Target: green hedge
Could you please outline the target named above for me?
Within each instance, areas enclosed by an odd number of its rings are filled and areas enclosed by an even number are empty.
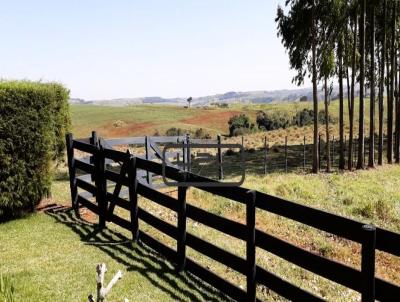
[[[61,85],[56,83],[46,83],[23,81],[0,81],[0,219],[15,217],[28,209],[32,209],[50,190],[52,171],[51,167],[54,160],[62,159],[65,146],[64,137],[70,126],[70,120],[68,103],[69,91]]]

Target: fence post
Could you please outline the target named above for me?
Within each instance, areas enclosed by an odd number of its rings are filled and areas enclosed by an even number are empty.
[[[132,240],[135,242],[137,242],[139,235],[138,211],[137,185],[137,175],[136,162],[136,158],[131,155],[129,159],[128,171],[129,189],[129,199],[131,204],[130,209],[130,218],[131,224]]]
[[[288,157],[287,150],[287,136],[285,136],[285,173],[289,172],[288,171],[288,159],[287,155]]]
[[[370,302],[375,301],[375,254],[376,232],[376,228],[371,225],[362,225],[362,235],[363,239],[362,246],[361,272],[362,276],[362,302]]]
[[[304,135],[303,140],[303,169],[305,173],[306,170],[306,138]]]
[[[183,271],[185,269],[186,261],[186,220],[187,216],[186,209],[186,195],[187,187],[183,186],[178,186],[178,224],[177,247],[177,268],[179,272]],[[187,182],[187,172],[183,172],[183,176],[182,178],[183,182]]]
[[[219,133],[217,136],[218,152],[217,157],[218,155],[218,174],[219,180],[222,180],[224,178],[222,162],[223,161],[222,157],[221,142],[221,136]]]
[[[188,132],[186,135],[186,142],[187,146],[186,150],[187,154],[187,171],[191,172],[191,157],[190,140],[190,135]]]
[[[321,164],[322,160],[321,155],[321,135],[319,132],[318,141],[318,153],[319,157],[318,155],[319,161],[319,169],[321,169]]]
[[[99,214],[99,226],[103,229],[106,225],[107,206],[105,197],[106,193],[106,181],[104,173],[104,153],[101,144],[96,146],[96,151],[94,155],[94,159],[95,175],[94,175],[96,190],[96,202],[98,206],[99,211],[98,216]]]
[[[66,136],[66,145],[67,153],[68,165],[70,184],[71,199],[71,203],[76,215],[79,217],[79,207],[77,197],[78,199],[78,191],[76,183],[76,171],[74,154],[73,143],[73,136],[70,132]]]
[[[146,160],[151,160],[150,153],[150,138],[147,136],[145,136],[145,156]],[[147,182],[151,187],[152,185],[152,173],[148,171],[146,171],[146,178]]]
[[[268,153],[267,146],[267,138],[265,135],[264,140],[264,174],[267,174],[267,157]]]
[[[244,147],[244,137],[242,134],[241,139],[241,143],[243,149]]]
[[[92,131],[91,137],[89,139],[89,143],[92,145],[97,146],[98,144],[98,136],[96,131]],[[92,156],[90,156],[89,161],[92,164],[94,164],[94,157]],[[92,182],[95,181],[95,175],[91,174],[91,180]]]
[[[255,211],[256,191],[252,190],[249,190],[246,205],[246,219],[247,233],[246,250],[247,272],[247,301],[253,302],[256,301],[256,257],[255,226]]]

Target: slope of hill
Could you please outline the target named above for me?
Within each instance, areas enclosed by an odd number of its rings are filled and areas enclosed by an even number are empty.
[[[206,106],[215,103],[225,103],[229,104],[236,103],[246,103],[265,104],[277,102],[292,102],[299,101],[301,97],[311,102],[312,98],[312,88],[300,88],[302,89],[265,91],[256,91],[238,92],[232,91],[220,94],[198,97],[194,97],[191,103],[194,106]],[[107,99],[101,100],[86,100],[75,98],[73,98],[69,101],[74,104],[90,104],[110,106],[122,106],[138,104],[174,105],[181,106],[187,105],[186,98],[165,98],[153,96],[154,97],[128,98]],[[337,87],[334,87],[332,94],[332,98],[336,98],[338,91]],[[323,91],[319,89],[318,94],[319,99],[323,99]]]

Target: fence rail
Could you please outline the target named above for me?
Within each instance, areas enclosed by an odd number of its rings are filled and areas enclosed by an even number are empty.
[[[256,264],[256,247],[260,248],[309,271],[360,293],[363,301],[389,301],[396,297],[400,297],[400,287],[388,281],[375,277],[375,250],[380,250],[400,257],[400,234],[371,226],[343,217],[242,187],[231,187],[199,186],[198,189],[244,204],[246,208],[246,224],[239,223],[212,213],[187,203],[186,193],[187,188],[179,186],[177,199],[154,189],[137,176],[139,169],[159,175],[163,173],[162,164],[134,156],[128,152],[122,152],[105,148],[101,144],[93,145],[84,140],[75,140],[70,133],[67,137],[67,145],[72,204],[77,214],[80,206],[86,207],[99,216],[99,224],[104,227],[108,220],[130,231],[134,241],[140,240],[175,263],[177,269],[189,271],[234,299],[240,301],[256,301],[256,285],[261,284],[287,299],[299,301],[323,301],[323,299],[283,279]],[[276,214],[350,240],[361,244],[361,271],[306,250],[264,232],[256,228],[256,209]],[[242,258],[210,243],[188,232],[186,228],[188,218],[246,242],[246,257]],[[234,270],[246,277],[248,287],[244,290],[207,269],[185,255],[187,246]],[[138,196],[142,196],[177,213],[177,225],[173,225],[158,218],[138,205]],[[212,182],[216,181],[170,166],[165,166],[165,177],[177,181]],[[171,248],[139,229],[141,220],[176,240],[176,249]],[[92,164],[84,163],[74,157],[74,149],[91,154],[94,160]],[[130,211],[130,220],[125,219],[113,213],[116,205]],[[105,163],[108,160],[118,161],[121,165],[120,174],[110,170]],[[94,183],[77,177],[77,169],[93,175]],[[95,197],[95,204],[78,191],[79,187]],[[108,192],[108,182],[114,183],[113,192]],[[128,192],[126,198],[120,195],[122,191]]]

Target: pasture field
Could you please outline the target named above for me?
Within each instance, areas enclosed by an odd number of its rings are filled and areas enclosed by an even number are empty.
[[[125,297],[132,301],[225,301],[226,299],[198,280],[187,274],[177,274],[170,264],[144,246],[138,245],[134,246],[126,239],[130,236],[111,223],[108,230],[99,232],[92,223],[97,221],[92,215],[83,212],[84,221],[77,219],[68,208],[33,214],[23,219],[6,223],[0,225],[0,242],[8,242],[0,247],[0,271],[11,278],[16,286],[17,301],[83,301],[87,295],[95,290],[95,264],[104,261],[109,267],[108,279],[120,268],[124,276],[111,292],[110,301],[118,301]],[[244,186],[307,205],[395,231],[400,233],[400,165],[386,166],[371,170],[313,175],[300,172],[262,174],[262,167],[249,167]],[[243,112],[255,119],[258,110],[279,110],[293,113],[312,104],[297,103],[293,104],[250,105],[235,105],[225,109],[183,108],[168,106],[147,106],[107,107],[87,105],[71,105],[74,137],[88,137],[92,130],[97,130],[100,136],[111,137],[153,135],[156,130],[163,136],[165,130],[171,127],[190,129],[204,128],[212,134],[227,134],[229,116]],[[320,255],[360,268],[360,245],[342,239],[272,214],[257,212],[257,227],[274,235]],[[269,253],[257,251],[258,263],[280,276],[331,301],[356,301],[360,298],[355,292],[318,277]],[[245,219],[245,208],[237,203],[191,188],[188,192],[188,202],[214,213],[242,223]],[[188,231],[240,256],[245,255],[245,243],[239,241],[189,220]],[[244,138],[246,148],[259,148],[262,144],[262,139],[266,133],[270,144],[280,144],[286,135],[301,142],[305,134],[310,140],[312,132],[311,127],[293,127],[286,129],[248,135]],[[377,275],[400,285],[400,258],[377,252]],[[52,187],[53,198],[45,202],[66,206],[70,205],[69,184],[65,166],[60,166]],[[188,255],[233,282],[245,287],[245,279],[224,266],[218,264],[188,248]],[[140,197],[139,203],[142,207],[164,220],[176,224],[176,215]],[[173,242],[143,222],[141,228],[172,247]],[[272,292],[260,286],[256,290],[260,298],[268,301],[281,299]],[[338,102],[334,101],[330,105],[331,114],[336,117]],[[331,131],[336,136],[338,124],[333,124]],[[227,140],[239,142],[240,138]],[[130,215],[121,210],[120,215]],[[170,195],[176,195],[175,191],[171,190]]]

